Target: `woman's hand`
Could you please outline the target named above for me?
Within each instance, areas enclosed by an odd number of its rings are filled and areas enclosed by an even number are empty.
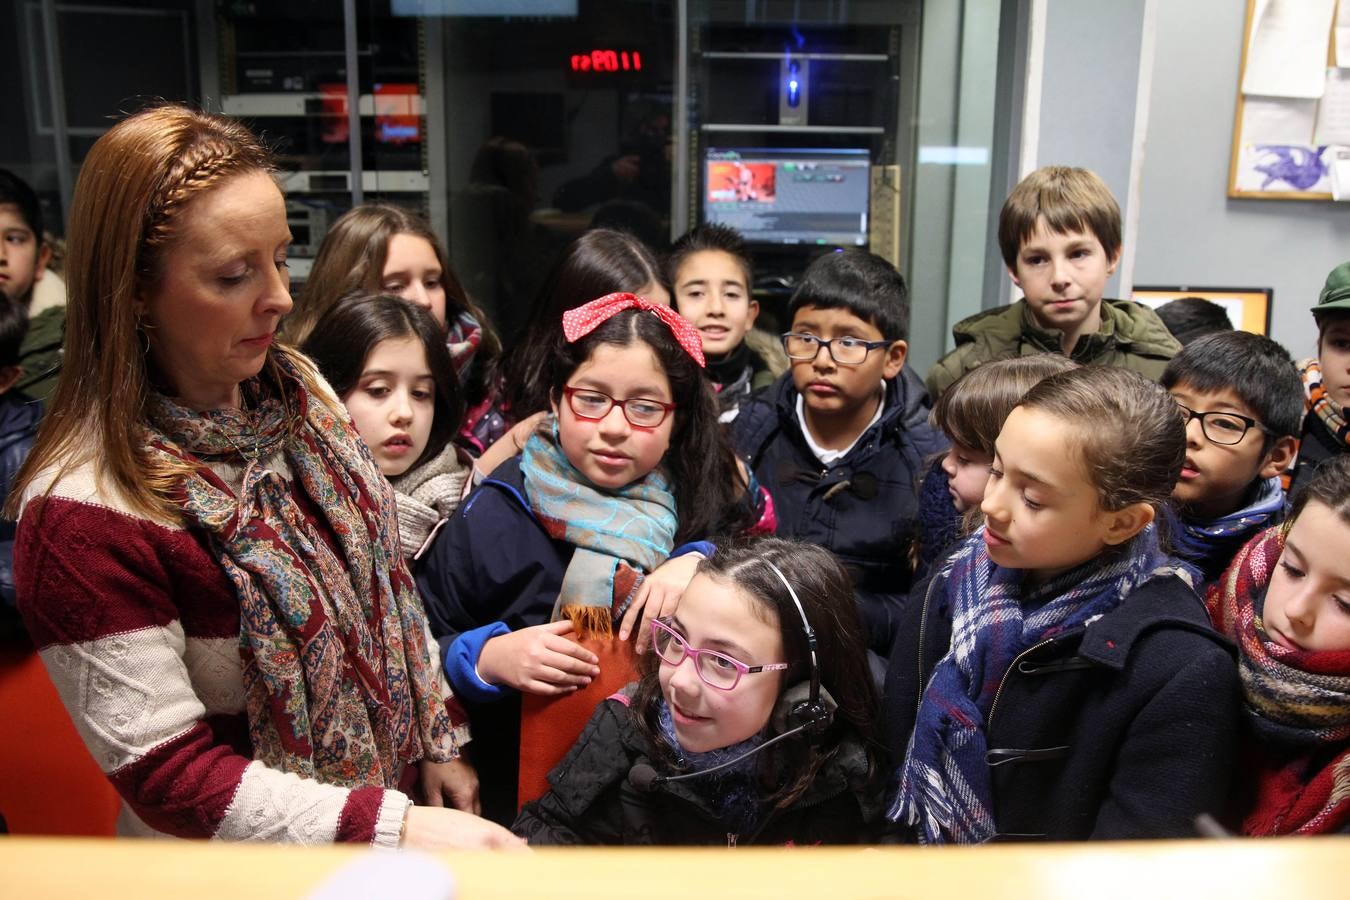
[[[410,806],[407,811],[400,846],[427,851],[439,851],[449,849],[474,850],[487,849],[526,850],[526,842],[499,825],[463,811],[433,807]]]
[[[685,589],[692,578],[702,555],[695,551],[666,561],[644,578],[632,602],[621,620],[619,634],[620,640],[626,640],[636,627],[635,652],[643,653],[650,641],[651,619],[673,615]]]
[[[566,636],[574,630],[570,620],[561,621],[524,628],[492,638],[484,644],[478,660],[478,671],[483,680],[495,684],[504,684],[523,692],[545,695],[559,695],[572,692],[587,685],[599,674],[598,657]]]
[[[441,807],[449,805],[456,809],[477,815],[481,814],[478,777],[473,767],[461,757],[444,763],[438,763],[423,759],[419,765],[419,780],[425,805],[432,807]]]
[[[513,456],[521,452],[525,443],[536,429],[547,413],[541,411],[522,420],[515,425],[505,434],[485,450],[481,457],[474,463],[480,474],[485,477],[489,475],[499,466]]]

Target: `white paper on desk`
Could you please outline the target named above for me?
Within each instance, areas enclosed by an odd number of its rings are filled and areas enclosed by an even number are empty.
[[[1318,100],[1277,97],[1247,97],[1243,106],[1240,144],[1269,143],[1292,144],[1306,144],[1311,142],[1317,115]]]
[[[1350,69],[1333,68],[1328,70],[1325,94],[1318,103],[1318,110],[1315,142],[1321,144],[1350,145]]]
[[[1332,191],[1333,199],[1339,201],[1350,201],[1350,147],[1343,146],[1330,148],[1332,177]]]
[[[1325,83],[1325,55],[1333,17],[1336,10],[1336,0],[1257,0],[1242,89],[1243,93],[1269,96],[1315,98],[1322,96]]]
[[[1334,38],[1335,42],[1335,65],[1342,68],[1350,67],[1350,0],[1339,0],[1336,27]]]

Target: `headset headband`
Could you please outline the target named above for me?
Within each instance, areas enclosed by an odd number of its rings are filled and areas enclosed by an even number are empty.
[[[800,616],[809,654],[810,664],[810,691],[808,701],[813,706],[818,705],[820,690],[819,674],[816,650],[817,646],[816,635],[805,613],[804,608],[795,591],[781,570],[771,560],[763,559],[787,590]]]

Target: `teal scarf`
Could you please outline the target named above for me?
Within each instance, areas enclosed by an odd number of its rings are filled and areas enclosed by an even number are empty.
[[[669,556],[677,528],[676,503],[669,480],[660,468],[616,491],[598,488],[569,462],[558,443],[556,418],[548,417],[524,445],[521,466],[526,494],[532,510],[550,536],[576,547],[551,617],[556,621],[566,607],[609,608],[615,621],[621,618],[643,577]]]

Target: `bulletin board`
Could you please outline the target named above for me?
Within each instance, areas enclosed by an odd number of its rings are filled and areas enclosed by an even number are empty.
[[[1234,328],[1269,337],[1273,288],[1168,286],[1140,286],[1136,285],[1130,298],[1155,309],[1168,302],[1185,297],[1199,297],[1215,303],[1223,308]]]
[[[1350,200],[1350,0],[1247,0],[1240,73],[1231,152],[1228,197],[1240,198],[1308,200]]]

